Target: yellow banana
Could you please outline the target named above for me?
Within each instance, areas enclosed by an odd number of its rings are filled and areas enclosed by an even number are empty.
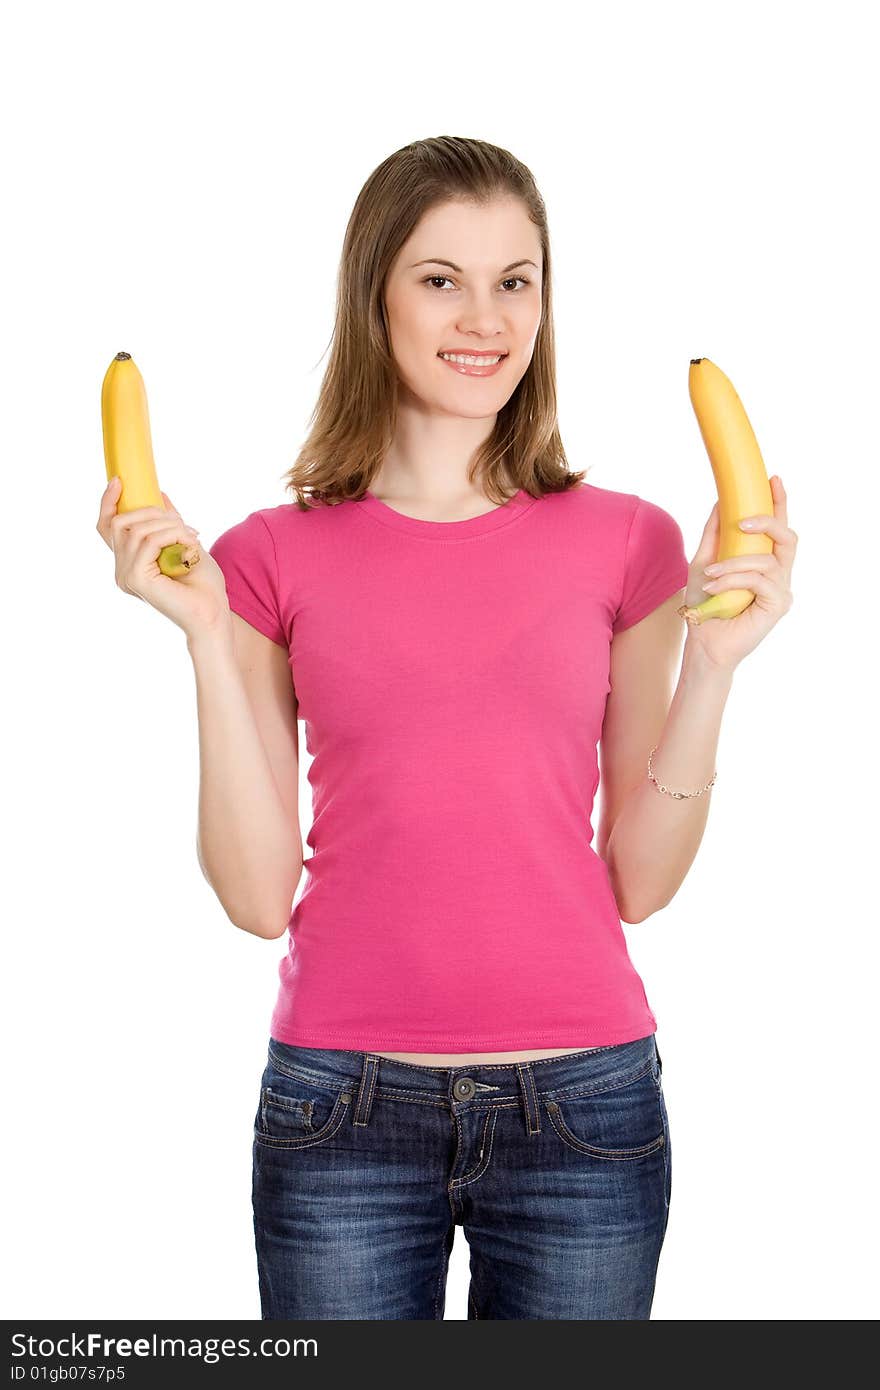
[[[745,410],[731,381],[709,358],[691,359],[688,380],[690,398],[712,467],[719,500],[719,543],[715,560],[720,561],[746,554],[773,553],[773,538],[765,534],[750,534],[739,529],[739,521],[751,515],[774,515],[772,492],[759,447]],[[711,618],[732,618],[744,611],[756,598],[751,590],[739,588],[726,590],[712,595],[693,607],[682,605],[677,611],[690,625],[697,625]]]
[[[122,482],[116,512],[123,513],[144,507],[165,507],[155,468],[145,387],[141,374],[129,353],[122,351],[111,361],[103,380],[101,396],[102,425],[107,481],[118,474]],[[159,570],[167,577],[177,578],[187,573],[201,558],[198,545],[176,543],[163,547],[158,557]]]

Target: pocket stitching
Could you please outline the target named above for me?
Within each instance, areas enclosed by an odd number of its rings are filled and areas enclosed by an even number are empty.
[[[585,1153],[598,1158],[619,1161],[624,1161],[646,1156],[665,1145],[665,1134],[662,1130],[657,1138],[645,1145],[629,1149],[605,1149],[588,1144],[577,1137],[565,1125],[556,1102],[551,1101],[546,1103],[549,1116],[554,1128],[561,1139],[576,1151]]]
[[[301,1148],[319,1144],[333,1135],[343,1123],[350,1102],[343,1099],[346,1092],[341,1091],[325,1124],[319,1131],[299,1137],[282,1138],[265,1133],[255,1126],[254,1131],[254,1141],[273,1147],[290,1148]],[[266,1088],[261,1087],[260,1109],[265,1121],[266,1109]]]

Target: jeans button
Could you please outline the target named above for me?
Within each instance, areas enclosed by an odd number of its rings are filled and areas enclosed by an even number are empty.
[[[468,1077],[457,1078],[454,1084],[453,1090],[457,1099],[464,1100],[472,1098],[475,1093],[476,1088],[475,1083],[472,1078]]]

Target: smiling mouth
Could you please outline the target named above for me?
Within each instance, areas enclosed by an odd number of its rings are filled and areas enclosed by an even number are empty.
[[[486,363],[493,363],[497,360],[503,360],[510,354],[506,352],[491,352],[481,353],[458,351],[446,351],[440,350],[436,355],[443,360],[458,359],[472,359],[478,365]]]

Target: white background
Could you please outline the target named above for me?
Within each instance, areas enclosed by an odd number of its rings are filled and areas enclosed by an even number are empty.
[[[560,425],[570,463],[597,485],[649,497],[679,519],[692,557],[716,492],[686,388],[689,358],[708,354],[736,383],[771,471],[782,474],[799,543],[792,610],[738,669],[723,721],[709,823],[695,865],[669,908],[625,932],[657,1018],[673,1146],[673,1198],[652,1316],[656,1319],[863,1319],[876,1317],[877,692],[868,667],[876,631],[877,379],[876,69],[867,5],[791,3],[461,6],[132,3],[30,4],[5,13],[0,69],[5,158],[2,452],[6,501],[5,594],[4,1148],[6,1318],[260,1318],[250,1202],[251,1129],[285,939],[265,943],[232,927],[196,864],[198,749],[193,671],[181,630],[114,586],[112,557],[94,530],[105,475],[98,396],[105,369],[120,348],[132,353],[147,382],[159,482],[205,543],[254,509],[287,501],[281,478],[302,443],[327,356],[342,235],[359,188],[378,163],[412,139],[445,133],[478,137],[509,148],[533,170],[548,206],[554,262]],[[457,1227],[445,1316],[466,1318],[467,1244]],[[300,805],[304,838],[311,823],[303,746]]]

